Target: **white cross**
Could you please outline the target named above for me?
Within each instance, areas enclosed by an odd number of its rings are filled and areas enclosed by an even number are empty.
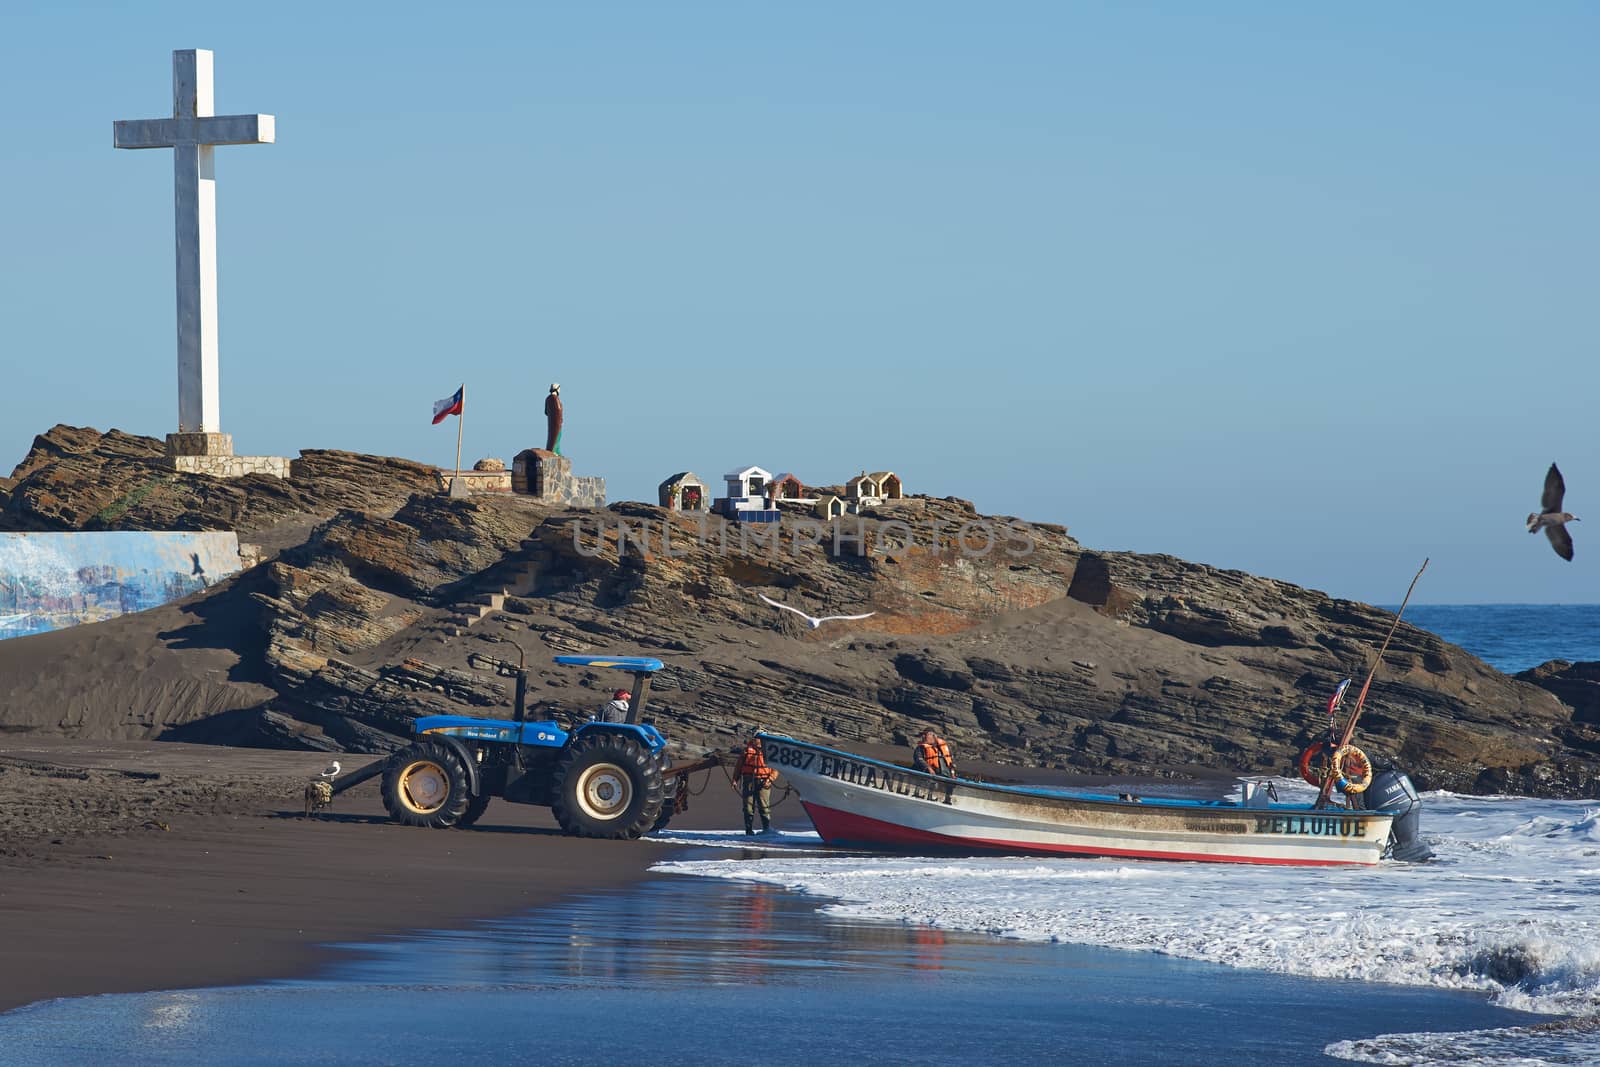
[[[221,116],[213,115],[213,53],[208,50],[180,50],[173,53],[173,114],[172,118],[114,121],[115,148],[174,148],[179,408],[179,432],[219,433],[216,243],[214,145],[272,143],[275,137],[275,117],[265,114]]]

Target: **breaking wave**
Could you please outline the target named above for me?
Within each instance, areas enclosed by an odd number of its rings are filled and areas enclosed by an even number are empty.
[[[676,862],[657,865],[659,871],[759,881],[830,899],[824,910],[854,918],[905,922],[1009,937],[1145,951],[1287,974],[1481,991],[1502,1007],[1581,1018],[1554,1023],[1548,1030],[1486,1031],[1473,1035],[1401,1035],[1372,1040],[1400,1042],[1392,1047],[1476,1049],[1466,1062],[1441,1050],[1439,1063],[1600,1063],[1600,1037],[1589,1021],[1600,1018],[1600,808],[1586,803],[1462,796],[1440,792],[1424,796],[1423,833],[1438,858],[1425,864],[1386,863],[1377,868],[1322,869],[1038,858],[934,859],[816,853]],[[1343,1042],[1329,1053],[1350,1059],[1392,1055],[1372,1042]],[[1566,1051],[1496,1060],[1489,1046],[1530,1047],[1530,1043]],[[1423,1063],[1408,1051],[1365,1062]],[[1279,781],[1280,792],[1294,792],[1294,783]]]

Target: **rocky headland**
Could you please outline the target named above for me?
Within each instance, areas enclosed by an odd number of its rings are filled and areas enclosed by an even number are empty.
[[[1363,677],[1393,618],[1388,612],[1282,582],[1163,556],[1087,550],[1060,527],[980,515],[962,499],[917,497],[827,525],[800,512],[761,532],[626,501],[604,509],[555,509],[515,495],[445,498],[429,466],[338,451],[306,451],[291,478],[222,481],[165,470],[157,439],[59,426],[44,434],[0,490],[0,530],[229,529],[260,550],[262,561],[234,579],[175,604],[85,627],[0,642],[0,730],[13,735],[172,740],[376,752],[397,746],[414,716],[440,712],[505,715],[512,685],[490,662],[528,656],[534,715],[567,718],[597,709],[621,676],[554,666],[556,653],[606,652],[656,655],[668,664],[653,682],[651,715],[675,740],[717,746],[751,724],[841,744],[900,744],[931,723],[963,753],[992,761],[1100,773],[1172,776],[1225,772],[1287,773],[1297,752],[1326,728],[1325,700],[1341,677]],[[1426,789],[1600,797],[1600,665],[1552,663],[1511,678],[1429,632],[1402,623],[1380,669],[1356,740],[1372,755],[1394,759]],[[813,614],[875,612],[869,620],[813,628],[760,602],[758,592]]]

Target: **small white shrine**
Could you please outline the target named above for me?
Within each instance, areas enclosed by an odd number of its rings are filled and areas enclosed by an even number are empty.
[[[757,466],[750,466],[724,474],[727,496],[715,501],[715,510],[730,520],[745,522],[777,522],[781,513],[775,508],[769,507],[766,492],[772,477],[771,473]]]

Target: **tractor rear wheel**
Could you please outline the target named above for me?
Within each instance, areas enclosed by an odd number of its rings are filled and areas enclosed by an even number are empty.
[[[675,780],[667,783],[670,788],[664,798],[660,813],[650,830],[652,834],[666,829],[679,810],[679,801],[681,796],[686,808],[688,786],[687,775],[681,775]]]
[[[455,751],[446,745],[425,741],[411,745],[392,756],[383,776],[382,793],[385,806],[391,817],[402,824],[428,828],[450,828],[459,824],[471,802],[467,773]]]
[[[484,814],[491,798],[486,795],[477,795],[472,797],[465,811],[456,824],[456,828],[468,828],[474,825]]]
[[[552,811],[566,833],[587,837],[626,839],[637,838],[652,829],[663,807],[664,788],[660,768],[653,754],[637,741],[626,736],[604,733],[578,739],[570,746],[557,765],[552,782]]]

